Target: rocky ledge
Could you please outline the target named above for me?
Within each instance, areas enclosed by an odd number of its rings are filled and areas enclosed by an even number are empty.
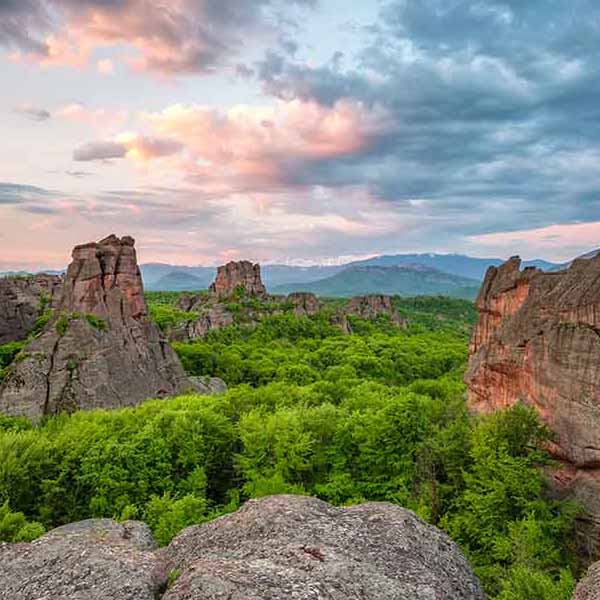
[[[248,600],[346,600],[350,598],[412,600],[484,600],[485,596],[468,563],[456,545],[442,532],[422,521],[411,512],[388,503],[371,503],[345,508],[337,508],[314,498],[291,496],[274,496],[247,503],[238,511],[207,524],[186,529],[167,547],[157,551],[145,525],[135,522],[116,523],[109,520],[93,520],[62,527],[29,544],[0,544],[0,600],[98,600],[108,598],[112,600]]]

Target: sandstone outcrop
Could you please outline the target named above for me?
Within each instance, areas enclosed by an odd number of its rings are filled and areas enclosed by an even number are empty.
[[[600,525],[600,258],[576,259],[566,271],[544,272],[534,268],[520,269],[520,259],[515,257],[499,267],[490,267],[476,302],[480,317],[471,339],[469,368],[466,377],[469,407],[474,411],[488,412],[507,407],[521,401],[537,410],[543,420],[557,435],[550,449],[554,456],[565,463],[565,468],[554,473],[554,487],[557,492],[573,494],[582,501],[587,509],[587,541],[596,546]]]
[[[322,307],[321,303],[315,294],[306,292],[298,292],[289,294],[284,300],[287,303],[294,305],[294,314],[299,317],[306,316],[312,316],[318,313]]]
[[[239,290],[247,296],[265,297],[267,293],[264,285],[261,280],[260,265],[252,263],[244,260],[245,261],[232,261],[222,266],[218,267],[216,279],[211,285],[209,289],[210,294],[220,300],[232,298]]]
[[[187,378],[177,357],[148,316],[133,240],[130,236],[120,239],[113,235],[99,242],[76,246],[65,278],[60,304],[53,319],[41,334],[26,346],[20,359],[12,365],[0,389],[0,413],[25,416],[37,421],[43,416],[80,409],[113,408],[135,405],[147,398],[167,396],[191,390],[195,387]]]
[[[155,544],[149,529],[143,523],[128,521],[120,524],[107,519],[95,519],[67,525],[54,530],[29,544],[0,544],[0,600],[68,600],[156,600],[165,586],[166,576],[159,570],[154,552]]]
[[[24,277],[14,277],[0,278],[0,344],[25,339],[34,326],[36,321],[46,309],[55,307],[60,300],[60,292],[62,288],[62,280],[61,276],[45,275],[41,274]]]
[[[391,296],[379,294],[353,297],[340,309],[334,317],[334,324],[338,325],[345,333],[352,333],[352,328],[348,320],[347,316],[353,316],[368,320],[374,320],[383,316],[388,317],[393,325],[403,328],[407,327],[407,321],[403,319],[394,306],[393,301]]]
[[[371,503],[339,509],[314,498],[293,496],[273,496],[248,502],[238,511],[203,525],[189,527],[178,535],[167,548],[152,552],[153,543],[145,527],[137,522],[116,523],[109,520],[89,521],[60,528],[29,544],[0,544],[0,600],[66,599],[165,600],[299,600],[398,599],[484,600],[485,596],[464,556],[446,534],[422,521],[411,512],[388,503]]]

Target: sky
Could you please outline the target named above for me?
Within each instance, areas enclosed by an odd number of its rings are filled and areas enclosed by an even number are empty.
[[[73,245],[115,234],[135,236],[141,261],[212,265],[243,258],[269,263],[336,263],[367,256],[408,252],[455,252],[481,256],[540,258],[563,261],[600,245],[600,2],[594,0],[151,0],[0,0],[0,270],[64,267]]]

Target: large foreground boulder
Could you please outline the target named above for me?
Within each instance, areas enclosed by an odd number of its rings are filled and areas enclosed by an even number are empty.
[[[346,600],[351,599],[372,600],[473,600],[486,598],[466,560],[457,547],[444,533],[424,523],[411,512],[388,503],[370,503],[348,508],[336,508],[315,498],[292,496],[275,496],[251,502],[235,513],[201,526],[194,526],[183,531],[165,551],[166,568],[182,574],[164,596],[164,600],[250,600]]]
[[[10,277],[0,278],[0,345],[10,342],[25,339],[34,326],[36,321],[45,310],[57,305],[62,287],[62,278],[58,276],[41,274],[24,277]]]
[[[520,269],[521,260],[515,257],[501,266],[489,268],[477,300],[479,319],[471,340],[469,366],[466,378],[469,406],[475,412],[489,412],[511,406],[520,401],[534,407],[542,419],[556,433],[556,439],[550,450],[566,467],[554,472],[553,481],[555,492],[576,496],[587,509],[582,528],[582,548],[592,555],[597,551],[600,530],[600,257],[575,260],[568,269],[555,272],[543,272],[534,268]]]
[[[142,523],[131,521],[119,524],[106,518],[75,523],[58,528],[29,544],[0,544],[0,600],[156,600],[164,589],[166,576],[160,570],[154,553],[155,544],[148,528]]]
[[[109,520],[91,520],[59,528],[29,544],[0,544],[0,600],[203,600],[484,600],[485,596],[464,557],[456,546],[444,533],[424,523],[411,512],[387,503],[371,503],[342,509],[313,498],[292,496],[275,496],[249,502],[236,512],[207,524],[186,529],[166,548],[156,551],[150,534],[143,524],[135,522],[116,523]]]
[[[592,565],[588,570],[586,575],[577,586],[572,600],[600,600],[600,561]]]
[[[148,315],[133,239],[129,237],[118,238],[113,235],[98,242],[75,247],[64,282],[60,304],[52,320],[41,334],[26,346],[21,356],[12,366],[0,389],[0,413],[17,416],[26,416],[38,422],[43,416],[80,409],[115,408],[135,405],[148,398],[162,397],[186,392],[195,388],[186,375],[177,357]]]

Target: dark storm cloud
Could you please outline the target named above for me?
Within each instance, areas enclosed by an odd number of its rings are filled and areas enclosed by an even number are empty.
[[[313,67],[271,50],[255,68],[267,93],[286,99],[312,100],[328,106],[349,98],[371,107],[384,107],[391,116],[392,125],[380,133],[377,139],[354,155],[313,164],[288,172],[291,183],[334,185],[367,183],[375,194],[399,206],[409,206],[412,200],[423,199],[418,210],[437,215],[446,228],[445,216],[452,216],[457,231],[468,234],[497,230],[519,229],[582,220],[600,220],[599,204],[600,192],[600,153],[595,151],[600,141],[600,58],[600,4],[592,0],[555,1],[405,0],[383,4],[379,23],[370,30],[371,41],[354,59],[352,67],[344,70],[336,57],[319,66]]]

